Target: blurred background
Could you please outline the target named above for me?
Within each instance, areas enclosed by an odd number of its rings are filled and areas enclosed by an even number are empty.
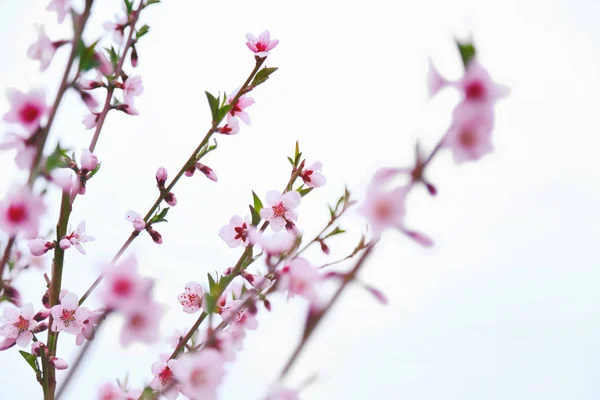
[[[442,153],[427,173],[440,192],[434,199],[419,188],[408,198],[408,226],[431,235],[436,245],[424,250],[396,232],[388,232],[360,279],[383,290],[390,302],[384,307],[358,286],[350,288],[315,335],[285,384],[294,388],[315,374],[317,380],[301,392],[305,399],[569,399],[600,399],[600,259],[597,242],[600,237],[600,167],[598,160],[600,69],[600,3],[593,0],[419,1],[254,1],[207,2],[167,0],[144,11],[140,20],[152,28],[138,45],[139,65],[125,72],[142,76],[145,92],[137,99],[138,117],[110,112],[96,151],[103,168],[75,204],[71,223],[86,219],[89,234],[96,237],[85,256],[68,250],[62,286],[81,295],[129,235],[131,226],[123,217],[131,209],[143,214],[156,198],[155,170],[164,165],[173,176],[209,127],[209,113],[203,90],[228,92],[240,86],[255,63],[245,44],[245,33],[268,30],[280,43],[265,64],[280,67],[268,82],[252,93],[257,103],[248,109],[253,121],[236,136],[218,138],[219,148],[204,160],[219,175],[218,185],[197,174],[175,186],[179,204],[169,212],[169,223],[156,225],[165,242],[159,247],[143,234],[128,251],[137,255],[143,272],[156,278],[155,298],[169,307],[160,331],[163,338],[191,325],[197,316],[182,313],[176,298],[188,281],[206,282],[206,272],[222,271],[237,261],[242,249],[230,250],[217,234],[233,214],[245,215],[253,190],[263,197],[267,190],[281,188],[289,176],[288,161],[297,139],[307,160],[322,160],[328,184],[302,200],[298,225],[310,237],[328,221],[327,203],[334,203],[347,184],[356,199],[363,199],[365,186],[376,167],[410,165],[417,138],[429,150],[446,130],[459,95],[450,89],[429,102],[425,82],[428,56],[450,80],[459,78],[463,69],[453,39],[473,36],[481,60],[496,81],[510,86],[512,94],[496,107],[495,151],[479,162],[455,166],[449,153]],[[220,390],[220,399],[261,399],[299,340],[307,305],[301,299],[274,298],[272,313],[260,309],[258,330],[251,332]],[[68,53],[61,48],[49,69],[41,75],[37,63],[26,58],[26,49],[36,38],[34,23],[42,23],[53,40],[69,37],[70,25],[56,26],[56,15],[45,11],[48,0],[0,1],[0,87],[44,88],[52,99]],[[115,317],[107,323],[66,395],[66,399],[94,399],[101,383],[127,377],[132,386],[141,387],[151,379],[150,365],[170,349],[165,339],[154,346],[135,345],[123,350],[117,340],[122,321]],[[42,398],[30,368],[13,349],[0,354],[0,400]],[[74,149],[87,147],[93,134],[80,123],[88,112],[73,92],[64,100],[50,138]],[[97,0],[85,36],[91,42],[103,34],[102,23],[122,14],[121,0]],[[365,225],[354,213],[341,225],[353,232],[329,241],[334,259],[351,251]],[[40,271],[28,271],[16,282],[25,300],[39,307],[44,281]],[[15,167],[12,151],[0,153],[1,193],[26,179]],[[76,353],[73,336],[61,336],[59,356],[71,362]],[[59,195],[51,193],[44,227],[51,230],[57,218]],[[317,248],[308,258],[316,264],[324,260]],[[9,109],[5,96],[0,98],[0,114]],[[0,121],[0,132],[7,133],[12,127]]]

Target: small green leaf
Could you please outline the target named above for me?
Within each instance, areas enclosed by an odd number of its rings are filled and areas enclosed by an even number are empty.
[[[203,301],[203,305],[204,311],[208,314],[214,313],[214,309],[216,304],[216,297],[211,293],[205,293]]]
[[[345,233],[346,231],[338,227],[334,228],[335,229],[328,234],[321,239],[325,239],[339,234]]]
[[[208,276],[209,288],[210,293],[213,293],[213,291],[217,286],[216,282],[215,281],[209,272],[207,275]]]
[[[132,13],[133,9],[133,0],[124,0],[124,1],[126,8],[127,14],[130,15]]]
[[[261,219],[260,215],[255,209],[252,205],[249,205],[251,216],[251,222],[253,226],[257,226],[259,223]]]
[[[287,157],[288,160],[293,167],[294,163],[294,162],[291,157]]]
[[[255,75],[251,85],[255,87],[263,83],[267,80],[268,80],[270,75],[275,72],[278,68],[274,67],[272,68],[268,68],[266,67],[262,69]]]
[[[260,211],[263,207],[263,205],[260,199],[256,194],[254,191],[252,191],[254,208],[256,211],[256,212],[260,213]]]
[[[80,41],[78,47],[77,54],[79,58],[79,68],[81,72],[84,72],[92,69],[100,65],[99,61],[95,55],[95,46],[97,45],[98,41],[87,47],[83,41]]]
[[[141,400],[150,400],[155,398],[155,394],[153,390],[149,387],[146,387],[142,393],[141,396]]]
[[[164,207],[158,214],[153,217],[152,218],[150,221],[151,224],[156,223],[164,222],[168,222],[165,218],[170,208],[168,207]]]
[[[119,56],[115,49],[111,45],[110,49],[108,48],[106,48],[107,53],[108,53],[111,64],[112,64],[113,70],[116,70],[117,65],[119,60]]]
[[[476,50],[473,44],[471,43],[461,43],[457,40],[456,39],[456,43],[462,59],[465,69],[467,68],[469,64],[475,56],[476,54]]]
[[[227,114],[230,110],[231,108],[231,104],[226,104],[219,108],[219,109],[216,116],[216,121],[218,121],[220,122]]]
[[[56,168],[63,168],[67,167],[72,160],[72,158],[67,155],[67,150],[60,147],[60,144],[57,145],[53,153],[52,153],[47,157],[45,167],[46,172],[50,172]]]
[[[300,193],[301,197],[303,197],[309,193],[314,189],[312,188],[307,188],[301,189],[303,188],[299,188],[296,190]]]
[[[20,350],[19,351],[19,352],[23,357],[27,363],[31,366],[36,373],[38,372],[38,369],[36,363],[36,358],[34,355],[24,351]]]
[[[211,111],[211,113],[213,120],[216,120],[217,115],[219,110],[219,100],[216,98],[210,93],[206,91],[205,91],[207,98]]]
[[[148,25],[144,25],[137,31],[136,35],[136,39],[140,39],[143,36],[149,32],[150,28]]]
[[[153,4],[157,4],[160,3],[161,0],[148,0],[145,6],[147,7],[148,6]]]

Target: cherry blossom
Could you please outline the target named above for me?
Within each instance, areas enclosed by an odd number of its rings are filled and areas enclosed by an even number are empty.
[[[15,235],[22,233],[29,238],[33,238],[37,236],[39,225],[39,219],[46,209],[41,197],[34,195],[27,187],[23,187],[9,194],[5,200],[0,203],[0,229],[10,235]]]
[[[148,386],[157,392],[159,392],[168,400],[176,400],[179,396],[179,385],[174,381],[172,367],[180,361],[175,359],[169,360],[170,354],[162,354],[160,357],[161,359],[153,364],[151,368],[152,372],[155,376],[149,384]]]
[[[198,311],[202,305],[203,291],[202,285],[196,282],[190,282],[185,285],[184,292],[178,295],[178,299],[183,307],[183,311],[187,313],[194,313]]]
[[[114,71],[113,65],[103,52],[98,51],[94,53],[94,59],[100,64],[97,68],[100,73],[105,76],[110,76]]]
[[[197,169],[205,175],[206,177],[215,182],[218,182],[218,179],[216,173],[209,167],[199,162],[198,162],[195,167]]]
[[[317,188],[322,186],[326,184],[326,179],[324,175],[320,172],[322,167],[322,163],[317,161],[308,167],[303,170],[302,171],[299,176],[304,182],[308,186],[312,188]]]
[[[47,241],[42,238],[35,238],[37,239],[32,239],[27,242],[30,251],[33,256],[41,256],[47,252],[55,247],[55,242]]]
[[[40,61],[40,70],[43,71],[47,69],[51,62],[57,49],[57,45],[46,35],[45,30],[43,25],[36,25],[36,29],[38,34],[38,38],[37,41],[30,45],[27,51],[27,56],[31,59]]]
[[[49,177],[49,181],[53,183],[62,189],[62,191],[67,193],[71,191],[74,185],[74,177],[73,170],[65,168],[56,168],[50,173]]]
[[[254,99],[243,94],[230,109],[229,114],[233,117],[237,117],[243,121],[248,126],[251,122],[249,114],[244,110],[248,107],[254,104]],[[239,88],[231,93],[228,97],[228,104],[231,104],[231,102],[238,93],[239,92]]]
[[[256,329],[258,325],[257,321],[248,308],[243,306],[245,300],[232,300],[228,301],[224,307],[222,307],[221,314],[223,320],[231,325],[237,325],[237,326],[252,330]]]
[[[280,231],[285,227],[294,226],[292,221],[297,221],[297,214],[293,210],[300,204],[301,196],[297,191],[290,191],[282,195],[278,191],[272,190],[266,193],[266,199],[269,206],[260,210],[260,216],[268,221],[269,221],[271,229],[276,232]]]
[[[147,297],[137,297],[134,301],[130,301],[123,305],[120,310],[124,315],[126,320],[121,330],[120,339],[120,343],[124,348],[134,341],[140,341],[149,344],[155,343],[159,338],[159,332],[160,320],[164,311],[164,307]]]
[[[217,132],[227,135],[234,135],[238,133],[239,133],[240,128],[238,119],[230,114],[228,114],[227,117],[227,121],[225,125],[217,129]]]
[[[179,362],[173,365],[171,369],[175,378],[181,385],[180,392],[193,400],[216,400],[217,389],[223,378],[225,373],[223,356],[216,350],[208,348],[198,353],[186,353],[181,356]]]
[[[51,0],[50,4],[46,8],[47,11],[53,11],[57,13],[57,20],[59,24],[62,24],[66,16],[70,10],[70,0]]]
[[[79,301],[78,296],[72,292],[68,292],[61,300],[59,304],[52,307],[51,310],[53,321],[51,329],[56,332],[60,332],[64,331],[74,335],[79,335],[82,331],[84,325],[84,321],[88,319],[91,315],[91,311],[85,307],[79,307],[78,303]]]
[[[104,23],[102,26],[107,32],[112,33],[113,40],[116,44],[121,45],[124,40],[124,30],[128,24],[128,20],[126,16],[117,17],[117,21],[113,22],[109,21]]]
[[[104,383],[100,388],[98,393],[99,397],[97,398],[100,400],[127,400],[127,393],[122,388],[115,385],[111,383]]]
[[[129,211],[126,215],[126,219],[133,224],[133,226],[136,231],[140,231],[144,230],[146,226],[146,222],[144,220],[141,215],[133,211]]]
[[[250,228],[249,237],[252,244],[256,244],[260,246],[264,252],[271,256],[277,256],[286,253],[292,249],[297,239],[297,236],[286,231],[273,234],[262,233],[252,227]]]
[[[249,241],[248,237],[249,231],[248,231],[251,224],[249,217],[245,217],[244,221],[238,215],[234,215],[230,220],[228,225],[223,226],[220,230],[219,235],[227,244],[231,248],[235,248],[241,244],[248,245]]]
[[[255,53],[256,57],[263,58],[267,57],[269,55],[269,51],[276,47],[280,40],[270,40],[270,34],[268,30],[267,31],[262,32],[257,40],[250,32],[246,36],[248,41],[246,43],[247,47]]]
[[[9,133],[5,135],[7,140],[0,144],[0,150],[16,149],[17,153],[15,159],[17,166],[21,169],[27,170],[31,169],[37,150],[33,137],[25,138],[15,133]]]
[[[39,91],[31,91],[28,93],[24,93],[14,89],[8,89],[7,96],[11,106],[11,110],[3,116],[7,122],[17,123],[24,127],[27,131],[31,132],[38,128],[41,119],[47,114],[48,110],[45,100],[45,95]]]
[[[385,190],[381,185],[380,179],[378,177],[379,170],[374,176],[371,183],[368,188],[367,197],[364,201],[360,210],[364,217],[367,219],[375,237],[380,236],[383,231],[388,228],[402,228],[405,214],[405,197],[408,190],[404,187],[399,187],[389,190]]]
[[[34,319],[33,305],[31,303],[27,303],[20,308],[21,309],[8,307],[4,309],[3,315],[3,319],[5,323],[0,329],[0,335],[4,336],[9,339],[14,339],[19,346],[25,347],[29,344],[33,337],[33,332],[38,324]]]
[[[316,268],[312,266],[304,258],[296,258],[287,262],[279,273],[279,283],[278,288],[284,291],[288,290],[288,298],[298,295],[305,298],[310,301],[314,301],[316,297],[315,285],[322,280],[322,276]]]
[[[87,129],[91,129],[97,126],[99,118],[100,113],[98,112],[92,112],[86,116],[82,122],[86,128]]]
[[[101,294],[101,297],[107,307],[120,310],[126,306],[128,302],[136,302],[141,298],[145,299],[152,285],[152,281],[148,278],[142,277],[137,270],[137,262],[134,256],[129,257],[115,264],[107,264],[104,268],[104,290]]]
[[[124,99],[126,104],[133,105],[134,98],[142,94],[144,89],[143,89],[141,77],[139,76],[135,76],[133,77],[129,77],[123,84]]]
[[[74,246],[81,254],[85,255],[86,251],[82,245],[82,243],[90,242],[95,240],[95,238],[91,236],[85,234],[85,230],[86,226],[85,221],[81,221],[75,230],[70,234],[63,237],[59,243],[60,247],[64,250]]]
[[[491,106],[485,105],[474,106],[466,103],[462,103],[456,107],[453,113],[453,121],[444,139],[444,145],[451,150],[455,163],[459,164],[466,161],[475,161],[493,150],[491,138],[493,127],[493,113]]]
[[[104,308],[101,308],[96,310],[92,311],[87,319],[83,321],[81,333],[77,335],[76,340],[76,345],[78,346],[82,345],[85,340],[92,340],[94,337],[96,327],[104,316],[106,311]]]
[[[477,59],[473,59],[469,64],[462,79],[456,82],[456,86],[464,93],[464,102],[472,102],[480,104],[485,103],[491,104],[500,99],[508,95],[509,90],[506,86],[497,84],[493,82],[487,70],[481,66]]]

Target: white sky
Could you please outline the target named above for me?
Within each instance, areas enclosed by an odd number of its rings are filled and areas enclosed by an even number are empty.
[[[152,27],[139,46],[140,66],[127,72],[143,76],[145,92],[137,101],[140,117],[110,113],[97,150],[103,168],[75,204],[74,224],[84,218],[96,242],[89,244],[87,257],[69,250],[63,286],[80,294],[96,276],[100,264],[115,253],[132,228],[122,217],[130,208],[143,214],[155,198],[154,172],[164,165],[173,175],[208,128],[208,108],[202,91],[231,90],[240,85],[254,63],[244,44],[246,32],[270,31],[281,42],[266,63],[281,69],[252,95],[257,103],[249,109],[254,123],[236,136],[220,138],[219,149],[205,160],[220,176],[217,185],[200,176],[184,180],[175,188],[179,203],[170,214],[169,223],[157,226],[165,241],[160,247],[144,236],[132,246],[145,272],[157,278],[157,298],[172,307],[163,324],[164,336],[196,319],[179,311],[175,298],[189,280],[204,282],[206,272],[226,269],[242,252],[229,249],[216,234],[234,213],[245,213],[252,188],[259,194],[282,187],[288,175],[286,158],[298,138],[308,160],[322,160],[329,184],[302,201],[299,225],[310,237],[327,220],[326,202],[333,202],[347,182],[359,199],[369,175],[379,166],[409,165],[416,137],[430,147],[446,128],[456,96],[449,92],[428,103],[425,91],[426,60],[429,55],[448,78],[457,78],[462,70],[452,39],[472,30],[483,62],[496,80],[510,86],[513,94],[498,106],[494,143],[496,151],[479,163],[457,167],[445,152],[428,173],[440,192],[434,200],[419,190],[409,198],[409,223],[434,238],[436,247],[425,251],[394,232],[387,236],[361,277],[386,292],[391,303],[383,308],[358,287],[351,289],[318,332],[287,382],[294,387],[316,372],[319,381],[303,392],[306,399],[545,399],[597,400],[600,396],[599,294],[600,260],[596,249],[600,231],[600,166],[598,162],[600,34],[596,25],[600,4],[594,1],[424,1],[420,2],[362,1],[256,1],[204,2],[179,0],[151,7],[141,19]],[[258,330],[252,333],[221,390],[221,399],[260,399],[298,340],[304,305],[299,301],[273,301],[273,313],[260,313]],[[46,87],[52,94],[67,51],[62,50],[49,70],[41,76],[35,63],[25,58],[26,47],[35,39],[33,22],[44,22],[51,37],[60,39],[69,29],[55,27],[55,15],[44,12],[47,1],[0,1],[1,87]],[[150,365],[168,345],[134,346],[122,351],[118,344],[119,321],[113,320],[101,334],[86,365],[68,392],[68,399],[92,398],[100,383],[130,374],[130,381],[138,387],[151,378]],[[14,349],[0,354],[0,400],[39,398],[41,392],[29,368]],[[64,103],[52,135],[75,148],[87,147],[92,134],[81,125],[85,110],[73,95]],[[119,0],[98,0],[87,37],[101,33],[100,24],[121,10]],[[44,281],[37,272],[19,282],[26,300],[38,306]],[[24,180],[13,168],[13,153],[0,153],[1,189]],[[355,216],[346,223],[356,234],[329,243],[338,255],[351,248],[363,223]],[[72,360],[74,338],[62,337],[60,355]],[[57,210],[48,214],[48,230],[56,221]],[[0,114],[8,108],[5,98],[0,98]]]

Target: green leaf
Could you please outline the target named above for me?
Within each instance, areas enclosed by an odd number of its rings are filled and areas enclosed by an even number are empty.
[[[77,54],[79,58],[79,68],[81,72],[84,72],[92,69],[100,65],[100,63],[97,59],[95,55],[95,46],[97,45],[98,41],[87,47],[83,41],[80,41],[78,47]]]
[[[45,167],[46,172],[50,172],[56,168],[63,168],[67,167],[72,160],[72,158],[67,155],[67,150],[60,147],[60,144],[57,145],[53,153],[52,153],[47,157]]]
[[[473,44],[471,43],[461,43],[457,40],[456,39],[456,43],[462,59],[465,69],[467,68],[469,64],[475,56],[476,54],[476,50]]]
[[[151,225],[153,223],[168,222],[165,218],[170,208],[168,207],[164,207],[158,214],[153,217],[150,221]]]
[[[113,70],[116,70],[117,65],[119,60],[119,56],[115,49],[111,45],[110,49],[108,48],[106,48],[107,53],[108,53],[111,64],[112,64]]]
[[[296,190],[300,193],[301,197],[303,197],[309,193],[314,189],[312,188],[307,188],[301,189],[303,188],[299,188]]]
[[[226,104],[219,108],[219,109],[216,116],[216,120],[220,122],[227,114],[230,110],[232,106],[230,105],[232,104]]]
[[[136,36],[136,40],[141,38],[143,36],[149,32],[150,28],[148,25],[144,25],[137,31]]]
[[[328,234],[321,239],[324,239],[329,238],[329,237],[344,233],[346,232],[346,231],[342,229],[338,227],[334,228],[335,229]]]
[[[205,295],[203,300],[204,308],[203,306],[204,310],[207,314],[210,314],[214,312],[214,310],[216,303],[216,297],[211,293],[205,293]]]
[[[260,199],[256,194],[254,191],[252,191],[254,208],[256,211],[256,212],[260,213],[260,211],[263,207],[263,205]]]
[[[257,226],[259,223],[261,219],[260,215],[252,205],[249,205],[251,216],[251,222],[253,226]]]
[[[209,272],[207,275],[208,276],[209,288],[210,293],[214,293],[213,290],[218,287],[218,286],[214,279]]]
[[[160,3],[160,0],[148,0],[145,6],[147,7],[148,6],[153,4],[157,4]]]
[[[287,157],[288,160],[293,167],[294,163],[294,162],[291,157]]]
[[[36,358],[33,354],[20,350],[19,351],[19,352],[23,357],[27,363],[31,366],[36,373],[38,372],[38,369],[36,363]]]
[[[130,15],[132,13],[133,9],[133,0],[124,0],[124,1],[126,8],[127,14]]]
[[[275,72],[278,68],[274,67],[270,68],[264,67],[266,68],[261,69],[255,76],[252,82],[251,86],[255,87],[263,83],[267,80],[268,80],[270,75]]]
[[[153,390],[149,387],[146,387],[142,393],[141,395],[141,399],[144,400],[150,400],[155,398],[155,394]]]
[[[213,120],[216,120],[219,109],[219,100],[216,98],[210,93],[206,91],[205,91],[207,98],[211,111],[211,113]]]

